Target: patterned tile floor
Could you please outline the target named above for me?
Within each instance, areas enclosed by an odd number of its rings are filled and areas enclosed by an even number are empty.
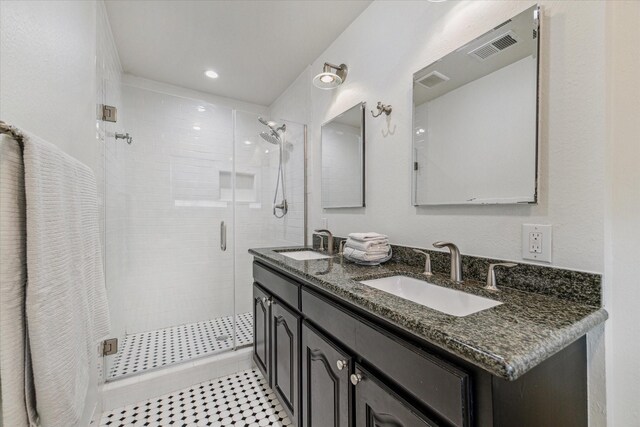
[[[155,398],[123,407],[103,414],[100,423],[100,427],[159,427],[244,426],[270,426],[279,427],[291,425],[291,422],[275,395],[257,369],[252,369],[221,378],[205,382]]]
[[[233,318],[229,316],[214,319],[204,322],[182,325],[170,328],[127,335],[124,340],[112,366],[109,372],[108,379],[112,379],[146,370],[179,362],[225,350],[233,347]],[[238,347],[252,343],[253,329],[252,313],[237,314],[236,331],[237,343]]]

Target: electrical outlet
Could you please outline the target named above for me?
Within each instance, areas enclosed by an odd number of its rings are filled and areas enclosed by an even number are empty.
[[[522,224],[522,258],[524,259],[551,263],[552,257],[551,251],[552,247],[552,225],[528,224]]]
[[[541,254],[542,252],[542,233],[540,232],[530,232],[529,235],[529,252],[532,253],[536,253]]]

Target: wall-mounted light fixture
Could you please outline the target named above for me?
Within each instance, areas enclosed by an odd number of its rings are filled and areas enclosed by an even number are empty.
[[[325,63],[323,67],[323,72],[315,76],[313,80],[313,84],[320,89],[331,89],[335,88],[341,84],[346,80],[348,69],[346,65],[342,64],[338,66],[329,63]]]

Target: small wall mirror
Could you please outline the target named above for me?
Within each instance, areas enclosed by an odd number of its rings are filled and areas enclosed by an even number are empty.
[[[364,193],[364,149],[365,143],[364,130],[366,105],[363,101],[322,125],[321,130],[322,194],[322,208],[348,208],[361,207],[365,206]]]
[[[533,6],[481,36],[414,74],[413,79],[413,161],[413,204],[418,205],[495,204],[535,203],[537,199],[538,59],[539,40],[538,7]]]

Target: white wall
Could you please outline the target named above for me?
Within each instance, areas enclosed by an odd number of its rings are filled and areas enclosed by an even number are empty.
[[[541,53],[541,114],[539,203],[534,206],[503,206],[411,207],[412,74],[432,62],[534,4],[530,1],[447,2],[443,3],[387,1],[377,0],[366,9],[311,66],[312,74],[319,72],[324,61],[347,63],[349,74],[344,84],[331,92],[310,87],[310,99],[306,105],[300,82],[296,82],[277,102],[281,116],[309,110],[310,178],[310,229],[322,225],[322,218],[327,218],[329,227],[337,236],[356,231],[375,231],[388,234],[394,243],[426,247],[436,240],[450,240],[458,244],[463,253],[521,261],[521,223],[553,224],[553,266],[596,272],[603,272],[605,166],[604,161],[606,132],[604,99],[605,95],[605,4],[601,2],[542,2]],[[323,211],[320,205],[320,124],[360,101],[367,101],[370,110],[378,100],[394,107],[389,119],[367,116],[366,149],[366,208]],[[604,425],[604,348],[600,334],[591,334],[589,340],[591,426]],[[310,76],[305,78],[308,87],[312,84]]]
[[[607,373],[609,426],[637,426],[640,419],[640,338],[638,326],[640,322],[640,312],[637,307],[640,302],[640,265],[638,261],[640,254],[640,163],[640,56],[638,49],[640,42],[640,1],[611,2],[607,7],[608,43],[607,91],[608,121],[607,150],[607,171],[605,260],[606,306],[611,315],[607,329]]]
[[[448,2],[444,3],[376,1],[342,34],[312,66],[312,70],[321,70],[323,61],[348,61],[350,72],[345,84],[333,91],[311,90],[311,97],[311,226],[317,226],[325,216],[332,230],[340,235],[356,230],[372,229],[390,235],[394,242],[423,247],[440,238],[457,242],[463,253],[521,260],[520,232],[522,222],[554,224],[553,266],[602,272],[603,206],[592,202],[603,195],[604,167],[601,161],[604,151],[604,105],[589,101],[603,98],[604,51],[603,4],[597,3],[543,2],[541,69],[542,119],[540,161],[540,203],[534,206],[496,206],[417,208],[411,206],[411,101],[412,73],[530,6],[534,2]],[[362,100],[367,101],[370,109],[379,100],[393,105],[394,110],[389,120],[367,116],[367,208],[362,210],[322,211],[319,198],[319,155],[320,123]],[[381,25],[387,37],[378,37]]]
[[[95,122],[96,116],[95,81],[96,59],[96,2],[58,1],[1,1],[0,6],[0,118],[5,121],[35,134],[60,147],[68,153],[95,169],[99,160],[100,146],[96,142]]]
[[[104,124],[97,120],[97,104],[111,101],[113,92],[107,83],[119,74],[119,62],[111,39],[103,4],[92,1],[1,1],[0,6],[0,119],[37,135],[58,146],[67,153],[88,165],[95,171],[98,183],[99,201],[103,201],[103,149],[108,133]],[[80,426],[87,425],[97,403],[97,386],[102,380],[101,376],[96,375],[91,378],[92,383]],[[97,360],[97,369],[101,369],[101,360]]]

